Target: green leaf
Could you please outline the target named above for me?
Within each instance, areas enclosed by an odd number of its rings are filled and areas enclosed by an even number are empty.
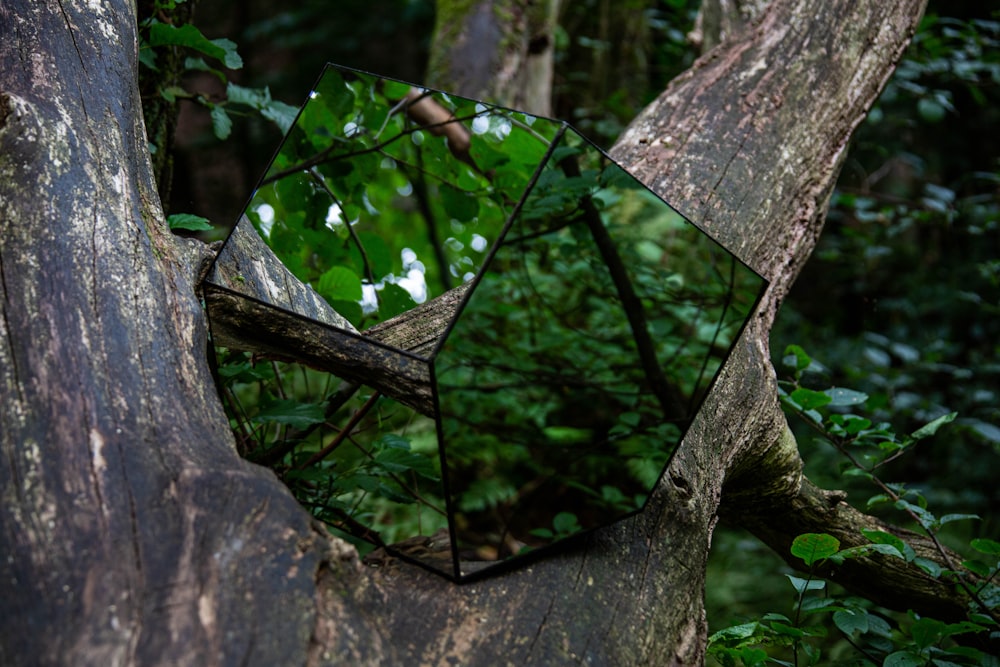
[[[343,267],[333,267],[320,276],[316,290],[328,300],[357,301],[362,300],[362,286],[361,279],[352,271]]]
[[[825,588],[826,582],[821,579],[805,579],[789,574],[784,575],[787,577],[797,592],[800,594],[810,590],[821,590]]]
[[[253,108],[258,109],[269,103],[271,99],[269,90],[268,88],[258,89],[243,87],[228,81],[227,88],[227,99],[230,103],[237,104],[242,104]]]
[[[940,527],[939,522],[933,513],[920,506],[905,500],[900,499],[894,503],[894,507],[900,510],[907,511],[916,517],[918,521],[924,529],[936,531]]]
[[[840,631],[849,637],[856,633],[861,634],[868,632],[869,626],[869,616],[866,610],[859,609],[852,609],[848,610],[834,611],[833,618],[834,623]]]
[[[910,437],[914,440],[919,440],[935,434],[940,427],[953,421],[957,416],[958,412],[953,412],[942,416],[930,422],[912,433]]]
[[[442,185],[439,192],[442,203],[447,214],[452,218],[462,222],[467,222],[472,220],[479,212],[479,202],[477,198],[468,193],[448,185]]]
[[[942,572],[941,566],[932,560],[920,557],[918,557],[913,559],[913,564],[919,567],[932,577],[939,578]]]
[[[828,534],[807,533],[799,536],[794,539],[790,550],[793,555],[802,559],[808,567],[820,561],[824,560],[838,552],[840,541]]]
[[[400,286],[393,284],[387,284],[378,292],[379,308],[379,319],[385,320],[402,313],[414,307],[416,304],[409,292]]]
[[[990,555],[1000,556],[1000,542],[985,538],[978,538],[970,541],[970,546],[978,552]]]
[[[409,451],[411,448],[411,443],[407,438],[391,433],[387,433],[380,437],[377,443],[379,446],[383,447],[406,450]]]
[[[939,519],[939,524],[942,525],[956,521],[971,520],[979,520],[982,518],[974,514],[967,514],[954,513],[950,514],[946,514]]]
[[[943,637],[947,628],[945,623],[931,618],[920,618],[910,627],[910,634],[918,648],[924,649],[932,645]]]
[[[384,469],[393,473],[405,473],[412,472],[431,480],[438,480],[438,474],[431,459],[424,455],[399,448],[390,448],[379,452],[375,457],[375,462]]]
[[[222,106],[216,105],[212,107],[210,114],[213,128],[213,132],[218,139],[225,140],[230,136],[232,128],[232,121]]]
[[[553,527],[557,534],[564,535],[570,533],[579,531],[581,529],[579,525],[578,520],[575,514],[568,512],[559,512],[553,519]]]
[[[991,574],[992,570],[986,563],[978,560],[964,560],[961,565],[981,577],[987,577]]]
[[[156,23],[150,26],[149,43],[152,47],[163,46],[180,46],[190,48],[223,62],[228,69],[240,69],[243,65],[242,60],[236,51],[236,44],[229,39],[222,39],[208,40],[199,29],[189,23],[178,26],[164,23]]]
[[[409,93],[411,86],[405,83],[391,80],[386,80],[384,83],[383,93],[387,99],[393,101],[402,99]]]
[[[795,402],[802,410],[811,410],[829,404],[832,400],[830,396],[823,392],[815,391],[799,387],[790,394],[791,400]]]
[[[823,393],[830,397],[829,405],[834,406],[847,406],[856,405],[864,403],[868,400],[868,395],[861,392],[849,389],[837,387],[826,389]]]
[[[801,372],[811,366],[812,360],[802,347],[794,345],[789,345],[785,348],[783,361],[787,365],[794,367],[797,372]]]
[[[252,421],[256,423],[271,422],[286,424],[295,428],[301,429],[317,423],[322,423],[325,419],[323,404],[303,403],[293,399],[274,401],[262,408]]]
[[[213,227],[206,218],[197,215],[180,213],[168,216],[167,220],[170,230],[180,229],[192,231],[204,231],[211,230]]]
[[[294,122],[299,112],[299,108],[277,100],[272,100],[266,106],[261,109],[261,115],[265,118],[275,123],[283,133],[287,133]]]
[[[908,651],[897,651],[887,656],[882,663],[882,667],[921,667],[926,664],[922,657]]]
[[[862,529],[862,534],[874,544],[889,545],[893,547],[904,560],[908,562],[912,561],[915,556],[914,550],[899,537],[883,531]]]
[[[709,640],[710,643],[715,642],[721,639],[743,639],[748,638],[754,635],[759,626],[758,622],[750,622],[724,628],[712,634]]]

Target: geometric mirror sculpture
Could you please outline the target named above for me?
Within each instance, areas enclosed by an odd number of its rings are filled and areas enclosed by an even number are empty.
[[[240,418],[252,446],[247,456],[273,467],[314,515],[339,531],[378,548],[367,557],[376,564],[383,553],[404,558],[461,582],[543,554],[556,544],[641,511],[765,288],[765,280],[663,201],[567,124],[344,68],[326,67],[202,285],[214,343],[226,350],[223,378],[234,404],[257,406]],[[265,388],[277,377],[285,382],[279,391]]]

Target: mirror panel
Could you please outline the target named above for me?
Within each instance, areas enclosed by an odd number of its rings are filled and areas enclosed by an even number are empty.
[[[218,343],[240,350],[239,324],[252,311],[265,332],[243,347],[276,362],[248,358],[223,372],[231,417],[246,457],[273,467],[307,508],[334,528],[384,550],[461,581],[642,510],[762,292],[766,282],[566,124],[350,70],[329,66],[319,79],[207,277],[206,306]]]
[[[471,280],[480,268],[562,124],[362,73],[329,67],[321,77],[244,212],[270,248],[297,278],[309,284],[360,331],[385,321]]]
[[[480,571],[484,561],[502,560],[606,524],[642,509],[757,299],[763,280],[590,144],[570,130],[556,148],[433,363],[450,497],[462,575]]]

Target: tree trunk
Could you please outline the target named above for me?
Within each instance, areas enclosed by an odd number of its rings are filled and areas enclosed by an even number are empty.
[[[429,67],[430,83],[442,90],[457,92],[475,99],[501,100],[511,107],[541,115],[551,115],[550,95],[553,70],[553,31],[561,0],[436,0],[437,13],[434,40],[437,47],[432,53]]]
[[[270,472],[239,459],[207,365],[206,325],[194,289],[206,251],[169,235],[151,173],[136,81],[134,4],[120,0],[67,4],[51,0],[8,0],[0,9],[0,324],[0,492],[3,497],[0,574],[0,663],[5,664],[618,664],[701,664],[707,629],[701,597],[707,551],[724,487],[786,500],[802,495],[798,457],[777,404],[766,338],[777,307],[813,247],[845,146],[901,54],[922,12],[922,0],[887,3],[876,0],[776,0],[755,24],[705,55],[636,120],[613,152],[621,162],[772,281],[771,288],[644,513],[596,533],[585,543],[506,575],[462,586],[391,559],[377,569],[363,567],[354,550],[317,527]]]

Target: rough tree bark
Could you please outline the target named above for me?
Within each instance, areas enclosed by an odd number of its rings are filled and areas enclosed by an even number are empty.
[[[0,614],[0,663],[5,664],[643,664],[700,664],[704,655],[706,628],[702,599],[706,554],[720,505],[777,546],[812,524],[829,533],[866,520],[802,481],[798,456],[777,403],[766,338],[776,310],[815,242],[847,141],[894,67],[917,23],[924,2],[775,0],[756,22],[702,57],[632,124],[613,153],[689,217],[705,225],[773,284],[644,514],[596,533],[586,544],[500,577],[461,587],[392,559],[376,570],[362,566],[353,550],[315,525],[270,472],[239,460],[206,363],[205,321],[194,290],[206,250],[168,235],[152,178],[136,83],[134,4],[121,0],[62,3],[57,0],[9,0],[0,5],[0,377]],[[870,583],[883,573],[878,563],[860,563],[857,576]],[[790,508],[804,508],[799,525],[784,526]]]

